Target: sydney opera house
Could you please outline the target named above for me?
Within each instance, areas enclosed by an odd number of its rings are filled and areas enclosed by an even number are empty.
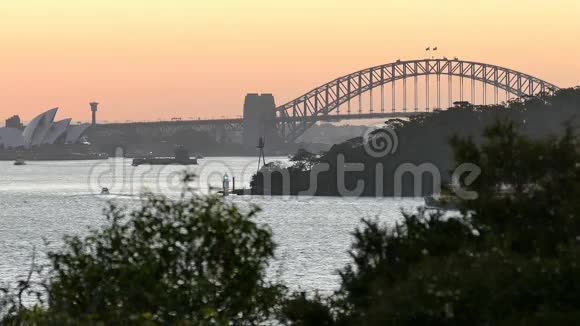
[[[90,125],[89,124],[75,125],[71,125],[71,119],[66,119],[55,122],[55,118],[58,108],[54,108],[39,115],[29,122],[27,126],[22,129],[8,126],[0,128],[0,150],[5,149],[9,150],[14,149],[32,149],[45,145],[68,144],[77,144]]]

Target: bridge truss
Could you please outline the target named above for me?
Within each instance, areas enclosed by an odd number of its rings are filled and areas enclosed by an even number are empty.
[[[316,88],[276,109],[278,129],[282,137],[288,141],[293,141],[318,121],[331,121],[335,115],[347,119],[351,114],[361,118],[377,116],[406,116],[441,108],[442,86],[448,87],[446,97],[450,107],[454,101],[469,101],[474,105],[479,98],[484,105],[488,103],[488,87],[493,93],[493,101],[498,104],[500,90],[505,93],[505,99],[509,99],[510,95],[516,97],[531,96],[543,93],[551,94],[558,90],[557,86],[532,76],[510,69],[490,64],[444,58],[400,61],[361,70],[338,78]],[[391,83],[391,98],[390,113],[385,112],[385,85]],[[380,87],[380,112],[373,112],[373,91]],[[363,112],[363,104],[362,95],[368,93],[369,112]],[[397,102],[397,81],[402,81],[402,94]],[[358,99],[358,110],[353,112],[351,105],[352,99]],[[436,98],[433,104],[429,102],[434,95],[429,93],[435,86]],[[423,100],[424,108],[420,111],[420,99]],[[454,88],[454,77],[459,86]],[[413,93],[408,97],[408,87]],[[435,80],[430,80],[430,76],[435,76]],[[425,97],[420,98],[420,90]],[[448,79],[444,84],[441,79]],[[466,80],[471,82],[464,86]]]

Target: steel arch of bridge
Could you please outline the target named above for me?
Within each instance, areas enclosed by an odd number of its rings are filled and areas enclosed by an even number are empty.
[[[532,76],[511,69],[484,63],[442,58],[402,61],[398,61],[361,70],[338,78],[330,82],[320,86],[297,98],[283,105],[276,108],[279,129],[283,137],[289,141],[293,141],[319,120],[332,113],[340,114],[340,108],[342,104],[348,103],[348,114],[351,112],[350,100],[359,97],[367,91],[371,92],[371,114],[372,112],[372,90],[377,87],[381,87],[381,111],[384,110],[384,84],[392,83],[392,111],[395,112],[395,85],[397,80],[403,80],[403,112],[406,112],[407,106],[406,82],[408,78],[414,78],[414,110],[418,113],[418,76],[425,76],[426,80],[426,110],[429,111],[429,75],[437,75],[437,109],[440,105],[440,75],[449,75],[449,96],[452,97],[452,76],[460,77],[460,100],[464,101],[464,79],[471,79],[471,102],[475,103],[475,81],[494,86],[494,96],[497,101],[498,88],[506,91],[506,97],[510,94],[520,97],[542,93],[552,93],[559,89],[557,86]],[[487,88],[483,87],[483,97],[485,102]],[[361,112],[361,103],[359,99],[359,115]]]

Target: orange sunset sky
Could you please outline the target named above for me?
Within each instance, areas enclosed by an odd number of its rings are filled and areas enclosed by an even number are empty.
[[[438,45],[441,55],[495,64],[528,73],[562,87],[580,85],[580,0],[407,0],[403,1],[375,0],[344,1],[340,0],[210,0],[1,0],[0,5],[0,120],[17,113],[26,121],[42,111],[56,106],[60,107],[58,118],[72,117],[76,121],[88,121],[90,117],[88,101],[100,101],[99,119],[111,121],[169,119],[173,117],[212,117],[241,115],[244,95],[248,92],[271,92],[280,104],[338,76],[371,66],[403,59],[424,58],[426,45]]]

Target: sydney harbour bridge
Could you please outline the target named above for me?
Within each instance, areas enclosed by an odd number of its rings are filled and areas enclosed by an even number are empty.
[[[435,110],[450,107],[457,101],[466,102],[476,105],[496,104],[502,101],[540,94],[552,94],[560,88],[555,85],[525,73],[491,64],[485,63],[442,58],[401,61],[402,60],[357,71],[337,78],[325,84],[319,86],[280,106],[275,105],[274,97],[270,94],[248,94],[245,99],[243,117],[238,119],[186,120],[176,121],[115,124],[101,125],[103,127],[144,127],[167,128],[184,127],[214,129],[242,128],[243,132],[243,143],[249,146],[255,145],[259,137],[277,137],[287,142],[293,142],[308,129],[319,121],[338,121],[342,120],[403,118],[418,114],[426,114]]]

